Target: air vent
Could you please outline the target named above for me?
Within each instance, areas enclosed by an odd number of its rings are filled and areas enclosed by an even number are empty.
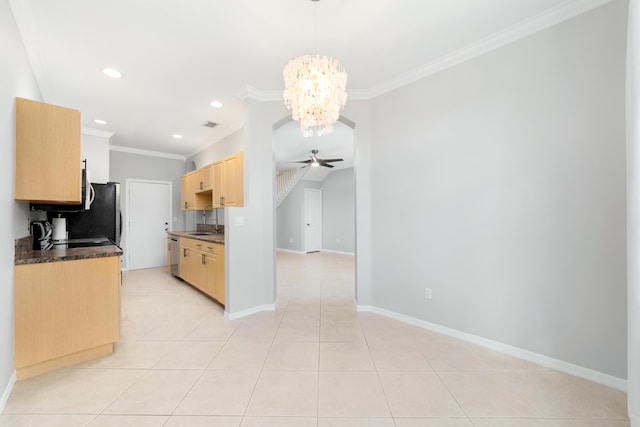
[[[213,127],[217,126],[217,123],[209,121],[207,122],[203,125],[203,126],[211,128],[215,128]]]

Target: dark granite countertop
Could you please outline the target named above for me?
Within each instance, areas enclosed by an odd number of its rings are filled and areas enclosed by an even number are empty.
[[[166,233],[170,235],[204,241],[212,243],[220,244],[224,244],[224,238],[225,240],[224,234],[219,233],[217,234],[213,233],[209,234],[197,234],[195,235],[191,233],[200,233],[197,231],[171,231]]]
[[[24,245],[23,239],[16,239],[16,245],[14,265],[23,265],[41,263],[55,262],[96,258],[116,256],[121,256],[123,253],[122,249],[115,245],[97,246],[78,248],[54,249],[44,251],[40,250],[24,250],[31,245]],[[30,239],[29,235],[26,239]]]

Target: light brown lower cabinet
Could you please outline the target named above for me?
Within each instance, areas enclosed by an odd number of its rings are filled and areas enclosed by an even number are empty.
[[[115,343],[120,338],[120,257],[114,256],[99,258],[21,265],[14,266],[15,340],[14,362],[18,380],[26,378],[113,352]]]
[[[180,249],[181,253],[180,264],[180,277],[185,281],[224,305],[225,301],[224,252],[224,245],[193,239],[180,237]]]

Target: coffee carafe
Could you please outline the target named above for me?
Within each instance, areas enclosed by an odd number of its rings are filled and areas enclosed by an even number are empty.
[[[33,250],[45,250],[50,249],[52,245],[50,240],[52,235],[53,229],[51,224],[47,221],[33,221],[30,225],[30,232],[33,237]]]

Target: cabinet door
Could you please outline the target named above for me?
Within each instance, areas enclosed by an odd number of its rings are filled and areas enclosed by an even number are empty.
[[[243,206],[243,199],[244,191],[243,180],[244,176],[243,169],[243,152],[241,151],[224,159],[223,197],[224,196],[226,206]]]
[[[16,97],[16,150],[15,199],[36,202],[67,204],[77,204],[81,202],[82,173],[81,168],[81,116],[79,111]]]
[[[207,191],[212,190],[212,183],[213,165],[211,164],[202,168],[201,176],[201,180],[202,184],[201,189],[203,191]]]
[[[182,177],[181,175],[181,209],[183,210],[187,210],[188,208],[188,182],[187,175],[183,175]]]
[[[217,256],[213,254],[205,254],[204,261],[205,281],[205,285],[203,291],[212,297],[218,300],[217,289],[217,284],[216,282],[217,278],[216,274],[217,262]]]
[[[213,180],[212,199],[214,207],[220,207],[224,206],[223,199],[222,200],[223,194],[224,166],[224,161],[220,161],[213,164]]]
[[[47,371],[54,367],[64,366],[56,363],[62,358],[117,341],[120,333],[120,257],[107,257],[102,258],[75,260],[14,266],[15,366],[18,371],[18,379]],[[34,367],[43,362],[49,362],[39,368]]]
[[[223,305],[225,305],[225,251],[224,253],[225,245],[215,245],[216,256],[215,265],[215,273],[216,299]]]
[[[195,191],[199,184],[198,177],[194,172],[191,172],[185,176],[187,181],[186,184],[187,190],[186,192],[187,210],[196,210],[195,203]]]
[[[181,245],[180,248],[181,255],[180,262],[180,277],[185,281],[191,284],[198,275],[199,261],[199,255],[194,251]]]

